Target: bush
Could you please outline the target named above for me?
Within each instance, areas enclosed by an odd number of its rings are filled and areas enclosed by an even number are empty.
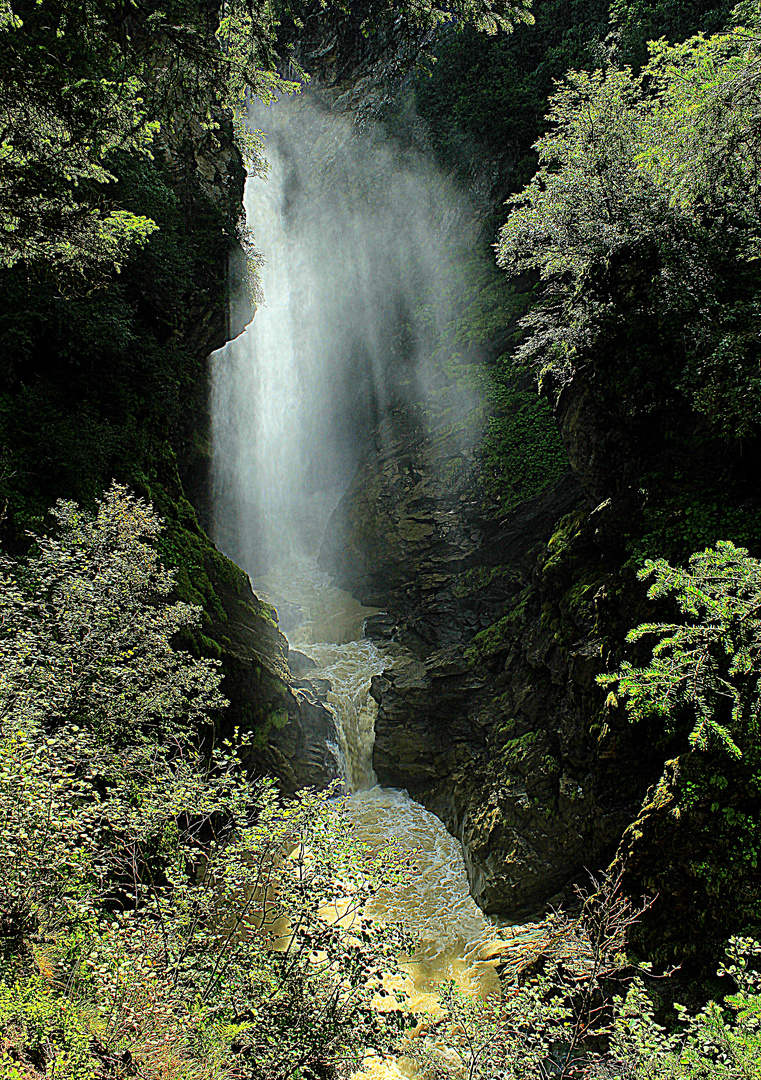
[[[36,550],[22,564],[3,560],[0,593],[0,917],[5,962],[0,973],[0,1042],[9,1070],[77,1078],[130,1071],[145,1077],[236,1075],[259,1078],[324,1076],[328,1063],[358,1063],[367,1045],[380,1050],[390,1045],[403,1019],[401,1011],[376,1012],[371,1003],[403,942],[396,930],[370,923],[364,909],[381,882],[395,881],[404,869],[393,848],[375,854],[355,841],[342,801],[308,791],[284,806],[269,783],[250,784],[239,764],[236,745],[214,743],[214,713],[223,708],[218,661],[196,659],[172,647],[177,632],[200,621],[200,610],[169,600],[174,578],[160,564],[152,543],[162,527],[150,507],[114,484],[91,519],[72,503],[59,503],[54,512],[60,535],[36,538]]]
[[[678,1019],[670,1031],[656,1022],[654,1005],[645,983],[654,983],[646,964],[637,969],[626,957],[626,932],[649,905],[636,909],[620,895],[621,877],[604,876],[590,894],[580,890],[582,912],[575,920],[558,912],[534,928],[519,928],[514,944],[506,950],[500,995],[483,999],[449,985],[442,994],[439,1014],[428,1017],[404,1046],[425,1079],[438,1080],[464,1075],[469,1080],[550,1080],[693,1080],[713,1078],[744,1080],[758,1076],[761,1065],[761,977],[752,967],[761,955],[761,945],[749,938],[732,938],[728,947],[729,963],[718,973],[735,981],[737,992],[726,997],[722,1005],[712,1001],[695,1015],[676,1005]]]

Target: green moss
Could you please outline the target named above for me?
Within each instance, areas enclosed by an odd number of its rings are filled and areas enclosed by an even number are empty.
[[[244,593],[248,586],[248,575],[231,560],[224,555],[214,546],[211,545],[206,555],[206,561],[214,575],[215,579],[236,593]]]
[[[258,600],[257,609],[257,613],[273,628],[278,629],[278,619],[277,612],[274,606],[262,600]]]
[[[567,557],[568,550],[573,542],[580,534],[587,518],[587,512],[582,509],[566,515],[559,521],[547,545],[547,549],[549,554],[544,563],[542,571],[544,576],[550,576],[562,568]]]
[[[599,584],[599,576],[593,572],[588,572],[569,589],[564,595],[562,602],[572,614],[591,599],[590,595]]]
[[[281,730],[287,723],[289,718],[288,713],[285,709],[274,709],[268,717],[270,726]]]
[[[490,417],[484,439],[482,451],[483,468],[482,483],[485,493],[499,503],[501,513],[507,513],[519,503],[536,495],[556,482],[568,467],[567,456],[561,442],[554,420],[545,401],[534,392],[500,387],[500,404],[498,413]]]
[[[494,724],[493,729],[494,735],[498,743],[504,743],[511,738],[516,726],[516,722],[514,718],[508,716],[499,721]],[[498,704],[498,700],[494,704]]]
[[[72,997],[59,995],[49,981],[38,975],[5,987],[0,983],[0,1075],[9,1080],[19,1080],[44,1070],[46,1064],[50,1063],[55,1077],[61,1080],[93,1080],[99,1072],[100,1063],[91,1053],[93,1010],[86,1014],[83,1006]]]
[[[497,621],[476,634],[466,651],[465,655],[470,662],[477,662],[482,661],[506,649],[517,630],[525,620],[525,609],[529,594],[529,589],[525,588],[516,600],[508,613],[503,616]]]
[[[534,751],[540,739],[540,733],[536,731],[530,731],[521,736],[510,739],[503,746],[501,750],[501,762],[505,769],[512,770],[518,769]]]
[[[503,582],[512,584],[520,580],[520,573],[507,565],[498,565],[493,567],[479,566],[473,567],[457,575],[452,591],[455,596],[462,599],[473,596],[490,585]]]
[[[517,290],[515,284],[503,274],[493,272],[491,266],[472,260],[469,264],[471,287],[466,303],[458,319],[455,334],[456,343],[465,348],[487,345],[498,333],[515,324],[526,312],[528,304],[528,293]]]
[[[223,652],[220,643],[200,633],[199,638],[201,655],[214,659],[221,660]]]
[[[511,614],[508,614],[476,635],[466,651],[466,655],[470,661],[482,660],[498,652],[503,649],[515,624]]]

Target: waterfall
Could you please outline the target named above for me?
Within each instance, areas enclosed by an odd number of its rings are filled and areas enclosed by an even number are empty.
[[[250,574],[317,548],[326,521],[365,454],[379,451],[393,436],[394,410],[401,404],[424,400],[429,360],[455,299],[451,279],[450,237],[469,218],[466,203],[422,157],[394,145],[375,128],[358,133],[346,118],[336,117],[307,100],[296,99],[259,109],[255,122],[265,130],[269,175],[249,178],[245,196],[246,218],[265,260],[262,276],[263,300],[248,331],[215,356],[213,372],[212,416],[217,543]]]
[[[308,677],[329,681],[328,703],[336,715],[341,762],[358,831],[369,840],[393,835],[414,854],[420,873],[405,893],[378,897],[380,915],[405,921],[420,941],[406,988],[414,1005],[430,1005],[435,984],[452,977],[462,985],[495,985],[493,968],[476,963],[480,947],[495,936],[493,929],[470,897],[460,846],[439,820],[401,792],[378,789],[371,764],[376,704],[368,692],[371,678],[394,660],[361,635],[366,609],[330,584],[315,562],[325,523],[364,455],[381,452],[393,437],[398,408],[424,402],[437,342],[455,303],[448,238],[468,212],[443,179],[418,156],[395,148],[374,129],[358,134],[347,120],[331,116],[307,101],[289,101],[261,111],[255,121],[265,132],[270,175],[248,180],[245,199],[247,217],[265,261],[261,284],[264,298],[249,329],[214,357],[212,403],[216,537],[219,546],[251,575],[256,592],[275,604],[291,644],[308,654],[317,665]],[[401,1075],[385,1065],[377,1076]]]
[[[353,792],[372,789],[377,782],[372,766],[372,755],[377,704],[368,692],[371,677],[382,672],[389,660],[367,638],[339,646],[326,643],[309,646],[309,653],[317,662],[321,676],[329,680],[331,687],[328,700],[339,719],[339,750],[342,769],[347,786]]]

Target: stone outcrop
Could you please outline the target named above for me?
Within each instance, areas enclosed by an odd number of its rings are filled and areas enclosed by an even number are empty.
[[[363,466],[330,521],[320,558],[340,585],[388,613],[368,620],[366,632],[396,646],[397,658],[371,685],[378,707],[373,765],[380,783],[404,788],[439,815],[461,841],[474,897],[486,911],[516,918],[531,916],[588,869],[597,871],[609,863],[624,829],[635,818],[646,788],[657,776],[659,763],[648,745],[634,742],[625,724],[605,731],[595,674],[605,669],[611,628],[630,625],[639,592],[630,573],[626,589],[620,577],[620,536],[629,506],[624,498],[595,507],[571,471],[503,516],[492,514],[480,493],[478,455],[454,461],[447,440],[421,439],[419,426],[397,422],[395,442]]]
[[[573,470],[503,514],[480,495],[479,454],[473,451],[455,470],[447,441],[421,437],[421,428],[397,423],[395,442],[363,467],[330,522],[321,557],[343,587],[384,610],[367,622],[367,632],[393,646],[396,658],[371,686],[378,707],[374,767],[381,783],[402,787],[436,813],[460,840],[474,897],[486,911],[521,920],[568,896],[572,885],[614,862],[632,896],[661,894],[657,905],[632,933],[633,945],[657,960],[714,968],[729,932],[742,932],[757,911],[757,878],[735,822],[756,822],[759,810],[752,764],[687,752],[686,731],[666,733],[657,719],[631,726],[622,708],[608,708],[595,676],[618,666],[630,627],[672,617],[670,609],[649,602],[634,570],[633,546],[654,543],[652,536],[688,533],[688,514],[729,475],[749,508],[758,505],[745,475],[759,448],[750,443],[740,465],[682,399],[632,380],[628,398],[610,389],[606,381],[618,369],[612,346],[598,365],[575,376],[554,399],[555,416]],[[632,658],[646,661],[650,650],[644,641]]]
[[[325,703],[329,686],[322,680],[309,677],[310,668],[315,666],[308,656],[296,652],[291,666],[288,641],[277,625],[277,613],[273,607],[254,595],[247,575],[214,549],[204,562],[216,601],[207,616],[202,642],[217,646],[225,675],[222,689],[230,704],[221,721],[222,729],[229,734],[237,726],[243,731],[255,731],[255,740],[246,753],[246,763],[252,775],[275,775],[283,791],[292,792],[307,786],[324,787],[339,775],[336,758],[331,748],[337,741],[333,714]]]
[[[267,743],[259,758],[266,774],[277,776],[283,790],[294,792],[305,787],[324,788],[340,777],[337,754],[333,749],[338,741],[333,714],[325,704],[329,685],[325,680],[293,679],[285,700],[285,710],[277,716],[267,735]]]

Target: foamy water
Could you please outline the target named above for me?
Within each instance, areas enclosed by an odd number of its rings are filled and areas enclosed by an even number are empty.
[[[402,923],[416,944],[412,954],[402,959],[407,978],[396,981],[414,1012],[436,1010],[436,987],[452,979],[459,987],[483,994],[497,990],[499,982],[492,966],[479,960],[482,949],[499,937],[494,924],[484,916],[470,895],[460,842],[448,833],[440,819],[410,798],[405,791],[378,787],[371,767],[377,705],[369,694],[371,678],[393,664],[393,656],[360,635],[363,621],[369,612],[341,590],[332,587],[315,565],[303,561],[255,583],[258,592],[292,606],[298,596],[299,613],[291,633],[293,646],[308,655],[319,665],[307,676],[331,681],[328,703],[335,714],[345,781],[350,791],[348,805],[360,839],[379,847],[391,839],[410,853],[415,870],[403,889],[385,890],[377,896],[373,911],[382,920]],[[364,1071],[380,1080],[411,1075],[412,1064],[370,1058]],[[318,640],[334,633],[340,641]]]

